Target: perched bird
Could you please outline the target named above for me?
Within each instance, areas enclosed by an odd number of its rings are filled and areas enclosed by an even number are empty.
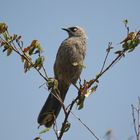
[[[55,78],[58,82],[58,89],[60,94],[59,95],[61,99],[62,103],[64,101],[66,94],[71,84],[76,84],[77,81],[82,71],[83,62],[86,54],[86,45],[87,37],[85,32],[83,28],[76,26],[75,27],[65,28],[61,28],[64,30],[68,33],[68,38],[65,39],[61,44],[58,50],[55,61],[54,66],[54,74]],[[55,97],[54,96],[54,92],[53,90],[51,91],[53,94],[49,94],[49,95],[38,117],[38,123],[41,125],[45,125],[46,127],[50,127],[52,126],[60,111],[62,105],[59,100]]]

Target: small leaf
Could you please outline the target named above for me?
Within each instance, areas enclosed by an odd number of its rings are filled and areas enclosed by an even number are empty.
[[[49,131],[50,129],[51,128],[46,128],[42,130],[39,134],[43,134]]]
[[[34,40],[32,41],[30,46],[34,46],[36,49],[39,45],[40,47],[40,42],[38,40]]]
[[[15,34],[14,33],[13,40],[16,40],[18,36]]]
[[[5,32],[8,28],[8,26],[4,23],[0,23],[0,34]]]
[[[55,78],[53,82],[54,85],[53,89],[56,90],[54,89],[58,89],[58,82]]]
[[[13,51],[12,47],[9,47],[7,50],[7,56],[11,55],[12,51]]]
[[[128,24],[128,20],[126,18],[125,20],[123,20],[124,25],[125,25],[126,28]]]
[[[84,95],[80,95],[80,96],[77,103],[78,110],[80,110],[84,107],[84,103],[85,97]]]
[[[21,36],[19,36],[16,38],[16,42],[19,42],[21,38]]]
[[[36,137],[36,138],[33,139],[35,140],[41,140],[41,138],[40,137]]]
[[[54,78],[48,78],[48,83],[47,81],[48,86],[48,90],[52,89],[53,87]]]
[[[29,62],[26,60],[25,59],[24,66],[24,70],[25,74],[29,69],[30,71],[31,66]]]
[[[0,40],[0,47],[4,46],[6,43],[4,41]]]
[[[4,53],[9,47],[9,45],[5,45],[3,51]]]
[[[96,75],[97,80],[101,75],[101,73],[100,73]]]
[[[40,70],[42,68],[44,60],[44,58],[45,57],[41,56],[37,58],[34,64],[34,67],[39,69],[37,70]]]
[[[3,35],[4,38],[7,42],[9,38],[6,32],[4,32]]]
[[[85,97],[88,97],[95,92],[98,86],[99,85],[95,85],[95,86],[88,90],[86,94],[85,93]]]
[[[63,132],[67,132],[69,129],[71,125],[69,122],[65,122],[67,123],[63,124],[64,126]]]
[[[35,49],[35,47],[33,46],[29,48],[29,55],[32,55]]]
[[[25,60],[25,58],[22,54],[21,59],[21,61],[24,62]]]

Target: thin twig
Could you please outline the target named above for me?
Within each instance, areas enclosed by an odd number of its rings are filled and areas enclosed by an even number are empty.
[[[138,135],[136,123],[135,113],[134,109],[135,110],[134,106],[132,105],[131,104],[132,110],[132,114],[133,120],[134,130],[137,140],[138,140]]]
[[[71,113],[83,126],[97,139],[95,140],[99,140],[99,139],[93,131],[93,130],[90,129],[80,118],[71,111]]]
[[[62,140],[61,139],[64,133],[65,125],[68,121],[67,121],[70,113],[74,105],[79,97],[79,94],[72,102],[70,106],[68,111],[67,112],[66,117],[65,115],[64,121],[61,128],[59,138],[58,136],[58,140]]]
[[[45,75],[47,78],[48,80],[48,76],[45,68],[43,64],[42,66],[43,70],[45,74]]]
[[[108,48],[106,49],[106,53],[107,52],[104,60],[103,65],[100,72],[101,74],[105,66],[108,56],[110,52],[112,43],[110,42],[109,41]]]
[[[59,134],[58,130],[56,120],[53,126],[53,129],[58,140],[59,135],[58,132]]]
[[[122,53],[118,55],[106,68],[100,73],[99,74],[97,77],[90,82],[89,88],[97,81],[98,81],[99,78],[107,71],[115,64],[119,61],[117,60],[120,60],[123,56],[125,54]]]
[[[138,97],[138,140],[140,140],[140,97]]]

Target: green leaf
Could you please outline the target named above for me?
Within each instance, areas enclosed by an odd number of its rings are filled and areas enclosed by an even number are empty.
[[[53,83],[54,79],[52,78],[48,78],[48,83],[47,81],[48,86],[48,90],[52,89],[53,85]]]
[[[52,88],[57,89],[58,89],[58,82],[55,78],[53,83],[54,85],[54,87]]]
[[[3,36],[6,41],[8,41],[9,38],[7,33],[5,32],[4,31]]]
[[[45,57],[41,56],[37,58],[34,64],[34,67],[39,69],[37,70],[40,70],[42,68],[44,60],[44,58]]]
[[[35,49],[34,45],[33,48],[32,46],[29,50],[29,55],[32,55]]]
[[[81,110],[84,106],[85,95],[80,95],[80,96],[77,103],[78,110]]]
[[[124,25],[125,25],[126,28],[128,24],[128,20],[126,18],[125,20],[123,20]]]
[[[49,131],[50,129],[51,128],[46,128],[42,130],[39,134],[43,134]]]

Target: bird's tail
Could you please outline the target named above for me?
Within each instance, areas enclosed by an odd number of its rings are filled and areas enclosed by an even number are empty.
[[[43,107],[40,112],[39,116],[38,117],[38,123],[41,125],[45,125],[47,127],[51,127],[58,115],[61,109],[62,104],[64,100],[67,92],[69,88],[70,85],[69,85],[62,81],[59,81],[58,87],[60,95],[59,95],[61,99],[61,101],[56,98],[56,92],[54,91],[52,91],[51,95],[50,93]],[[57,93],[58,95],[58,92]],[[62,103],[61,102],[62,100]]]

